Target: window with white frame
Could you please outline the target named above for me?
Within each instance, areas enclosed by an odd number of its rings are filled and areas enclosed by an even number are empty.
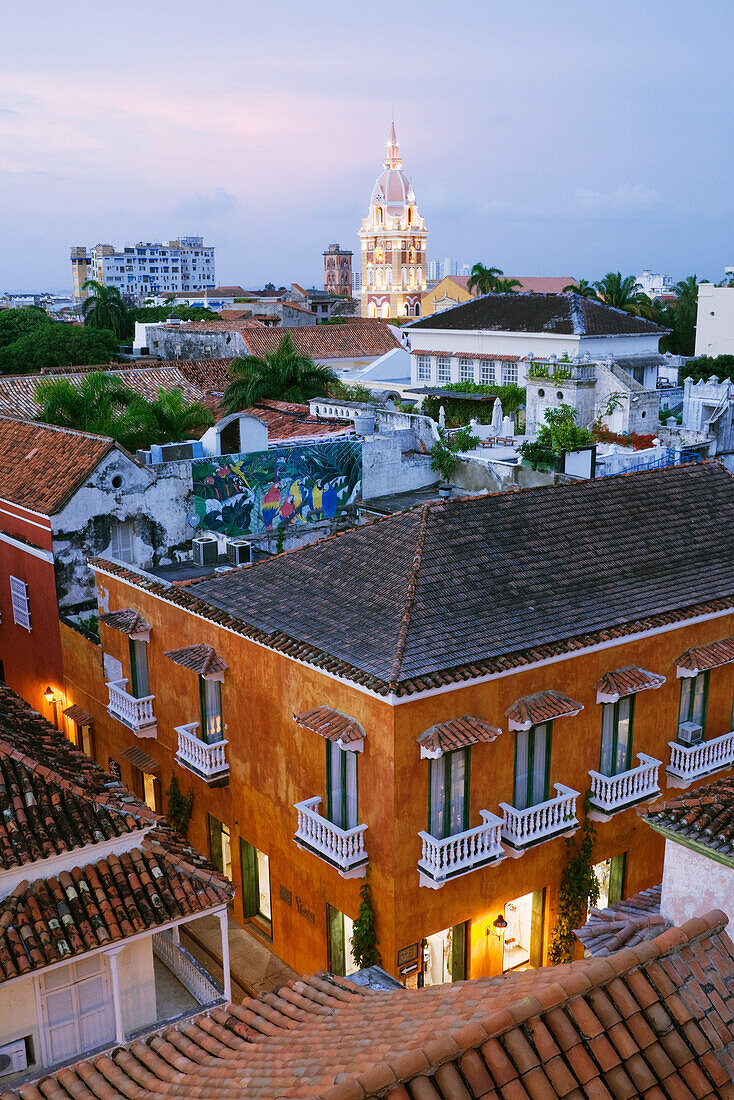
[[[129,521],[122,522],[113,520],[111,524],[111,537],[110,552],[113,557],[119,561],[127,563],[133,563],[133,523]]]
[[[516,360],[515,362],[506,362],[502,364],[502,385],[517,384],[519,376],[518,369],[518,364]]]
[[[441,356],[437,358],[437,382],[442,383],[449,383],[451,380],[451,361],[449,356]]]
[[[495,384],[496,379],[495,372],[495,365],[493,361],[482,361],[480,364],[480,384],[490,385]]]
[[[23,581],[11,575],[10,580],[11,602],[14,622],[30,632],[31,628],[28,585]]]
[[[418,381],[430,381],[431,377],[431,364],[430,357],[426,355],[418,355]]]
[[[473,359],[467,358],[460,358],[459,363],[459,381],[474,381],[474,363]]]

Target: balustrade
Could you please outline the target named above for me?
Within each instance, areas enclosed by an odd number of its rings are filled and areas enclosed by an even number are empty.
[[[179,763],[207,779],[220,778],[229,774],[229,765],[226,752],[228,741],[224,740],[209,744],[199,739],[196,733],[200,724],[195,722],[175,728],[178,738],[178,750],[176,754],[176,759]]]
[[[590,771],[591,785],[590,801],[592,809],[604,815],[608,815],[651,798],[660,793],[658,782],[658,771],[662,762],[639,752],[636,757],[640,762],[639,766],[613,776],[607,776],[595,771]]]
[[[734,761],[734,730],[721,736],[700,742],[694,745],[686,745],[679,742],[669,742],[671,750],[671,758],[666,770],[669,776],[680,781],[677,785],[681,786],[726,767],[731,766]]]
[[[485,810],[480,810],[481,826],[439,840],[426,832],[418,833],[422,843],[422,853],[418,866],[421,884],[436,889],[440,888],[446,880],[465,874],[471,871],[504,858],[500,835],[503,823],[501,818]]]
[[[524,809],[520,809],[505,803],[499,803],[503,814],[502,837],[512,850],[521,850],[537,843],[575,830],[579,826],[576,814],[576,800],[580,793],[561,784],[554,784],[557,797]]]
[[[363,824],[347,830],[343,830],[318,813],[318,807],[322,801],[318,796],[295,804],[298,815],[298,827],[294,838],[297,844],[309,850],[337,868],[343,877],[361,877],[365,874],[368,856],[364,846],[364,834],[368,826]]]
[[[109,695],[108,712],[111,716],[119,720],[141,737],[157,737],[157,732],[156,720],[153,709],[154,695],[138,698],[131,695],[125,690],[127,679],[116,680],[107,683]]]

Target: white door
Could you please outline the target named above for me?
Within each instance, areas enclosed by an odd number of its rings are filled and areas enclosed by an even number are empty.
[[[42,1010],[48,1042],[48,1063],[54,1064],[102,1046],[115,1038],[114,1013],[104,959],[100,955],[50,972],[41,978]]]

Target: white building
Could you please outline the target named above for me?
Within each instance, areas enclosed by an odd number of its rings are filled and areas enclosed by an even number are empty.
[[[73,295],[75,301],[83,300],[88,294],[82,287],[87,279],[93,279],[105,286],[112,286],[137,299],[166,292],[203,290],[216,287],[214,247],[204,245],[204,237],[182,237],[164,244],[160,242],[139,242],[119,250],[108,244],[98,244],[88,251],[85,245],[71,248]]]
[[[700,283],[698,287],[698,301],[695,348],[695,355],[714,357],[724,354],[734,354],[734,286],[716,286],[712,283]]]
[[[673,276],[652,272],[645,268],[642,273],[636,276],[636,280],[640,287],[642,292],[652,299],[664,295],[669,295],[673,293],[673,289],[674,281]]]

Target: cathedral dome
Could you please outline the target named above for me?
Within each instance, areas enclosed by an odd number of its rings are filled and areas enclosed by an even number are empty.
[[[399,217],[404,216],[407,205],[415,200],[414,194],[409,179],[402,170],[394,168],[387,168],[375,182],[371,198],[370,205],[385,205],[387,217]]]

